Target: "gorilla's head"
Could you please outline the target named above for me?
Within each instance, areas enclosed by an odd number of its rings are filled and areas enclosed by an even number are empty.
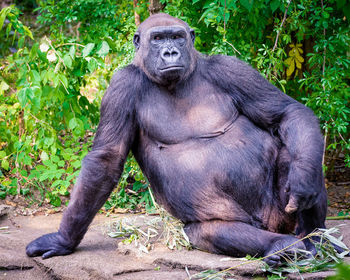
[[[185,79],[191,74],[195,67],[197,53],[194,48],[194,43],[195,35],[193,30],[183,21],[166,14],[155,14],[146,19],[139,27],[134,36],[133,40],[136,50],[134,64],[140,67],[151,80],[159,84],[167,86],[175,84],[180,81]]]

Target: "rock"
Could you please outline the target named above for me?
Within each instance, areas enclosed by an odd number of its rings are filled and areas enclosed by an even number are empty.
[[[261,268],[262,263],[258,261],[251,262],[241,259],[230,258],[225,256],[206,253],[198,250],[186,251],[170,250],[158,242],[149,253],[143,253],[133,245],[126,245],[120,242],[121,240],[108,237],[106,233],[108,226],[114,220],[98,214],[75,254],[42,260],[41,257],[29,258],[25,255],[25,246],[32,240],[46,233],[57,231],[62,214],[53,214],[55,215],[26,217],[20,216],[10,218],[6,216],[0,220],[0,227],[8,227],[7,233],[0,231],[0,279],[25,279],[30,280],[45,279],[116,279],[121,280],[186,279],[207,269],[220,270],[231,268],[230,273],[234,279],[249,279],[253,276],[258,277],[263,275]],[[330,221],[329,226],[341,224],[347,224],[341,230],[346,244],[350,246],[350,221]],[[335,273],[330,271],[302,275],[304,279],[322,279]],[[300,275],[288,275],[288,279],[300,279]]]
[[[12,207],[8,205],[0,204],[0,217],[7,215],[10,211]]]

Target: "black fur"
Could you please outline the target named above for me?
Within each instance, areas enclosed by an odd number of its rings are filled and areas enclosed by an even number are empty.
[[[91,152],[84,159],[81,173],[64,216],[58,233],[41,237],[27,246],[27,253],[30,257],[52,252],[44,257],[70,253],[79,244],[95,214],[105,201],[120,177],[127,154],[131,150],[150,182],[157,201],[187,225],[185,229],[193,244],[208,251],[236,256],[252,255],[267,256],[298,240],[286,234],[296,231],[300,238],[318,227],[323,227],[326,213],[326,193],[322,171],[323,141],[317,120],[312,111],[280,91],[248,65],[234,57],[220,56],[205,57],[193,49],[194,32],[185,23],[162,13],[148,18],[140,27],[134,39],[137,50],[134,62],[116,74],[102,101],[100,122]],[[266,260],[272,264],[279,263],[280,257],[272,256]],[[150,43],[156,32],[162,36],[160,41]],[[306,248],[302,242],[289,249]],[[174,37],[175,31],[184,35],[180,38]]]

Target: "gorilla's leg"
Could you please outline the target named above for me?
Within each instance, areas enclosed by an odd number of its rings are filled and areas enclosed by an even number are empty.
[[[270,232],[256,228],[248,224],[240,222],[216,221],[209,221],[205,222],[191,223],[185,226],[185,231],[193,245],[203,250],[215,253],[230,255],[236,257],[243,257],[248,254],[252,256],[268,256],[265,260],[269,265],[278,265],[281,261],[281,255],[278,255],[269,256],[270,255],[289,246],[291,246],[282,253],[283,254],[293,253],[297,249],[305,249],[304,243],[292,236]]]

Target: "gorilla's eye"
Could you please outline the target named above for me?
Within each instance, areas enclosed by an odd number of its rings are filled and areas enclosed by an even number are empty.
[[[161,37],[159,36],[154,36],[154,40],[161,40]]]
[[[183,37],[179,35],[173,35],[172,38],[172,39],[176,40],[177,39],[179,39]]]

